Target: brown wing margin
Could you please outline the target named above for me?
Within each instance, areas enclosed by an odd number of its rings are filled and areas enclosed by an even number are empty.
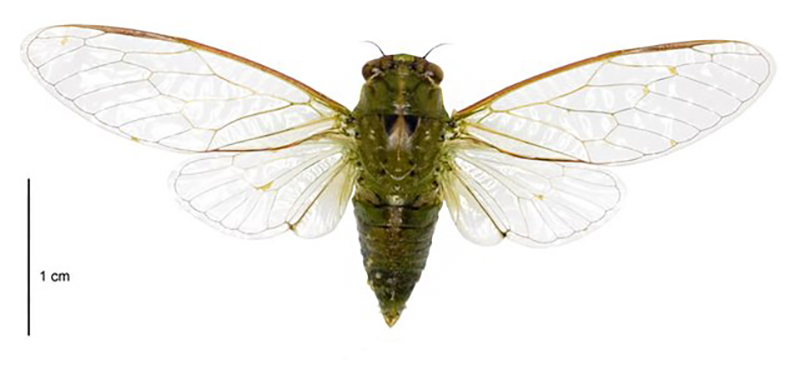
[[[331,108],[343,114],[349,114],[349,109],[332,99],[301,82],[280,72],[248,59],[226,51],[209,46],[187,39],[132,29],[108,26],[92,25],[67,24],[54,27],[71,27],[92,29],[104,32],[142,38],[146,38],[178,43],[186,45],[190,47],[212,53],[230,59],[237,61],[254,68],[275,76],[287,82],[300,88],[317,99],[323,102]]]
[[[623,50],[614,51],[576,62],[548,71],[513,84],[482,99],[475,103],[457,112],[453,116],[454,120],[462,119],[474,113],[487,103],[510,93],[522,87],[554,75],[564,72],[589,64],[623,55],[637,54],[644,53],[670,50],[690,48],[695,46],[721,43],[734,42],[730,40],[698,40],[696,41],[690,41],[674,43],[669,43]]]

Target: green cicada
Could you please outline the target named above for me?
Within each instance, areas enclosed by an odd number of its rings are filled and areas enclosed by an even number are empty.
[[[537,248],[564,243],[586,234],[610,218],[624,194],[621,182],[603,166],[639,162],[672,152],[721,127],[747,108],[766,88],[774,73],[774,64],[766,52],[751,44],[734,41],[693,41],[617,51],[574,63],[516,83],[450,115],[444,107],[441,88],[443,69],[425,58],[404,54],[386,55],[366,63],[361,71],[365,80],[358,105],[351,110],[293,78],[244,58],[185,39],[134,30],[99,26],[57,26],[35,32],[22,45],[22,57],[34,76],[63,103],[92,122],[132,141],[185,153],[199,153],[172,174],[170,185],[186,210],[223,232],[252,239],[269,237],[290,230],[302,237],[319,237],[335,229],[352,197],[369,285],[376,294],[387,325],[396,323],[425,265],[438,214],[444,201],[460,232],[470,241],[487,246],[505,239]]]

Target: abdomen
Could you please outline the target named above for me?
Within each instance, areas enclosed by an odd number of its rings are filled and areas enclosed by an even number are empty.
[[[394,206],[386,204],[376,204],[361,200],[357,195],[354,199],[354,204],[364,265],[368,276],[368,282],[378,298],[382,312],[387,323],[391,326],[399,317],[415,285],[419,279],[427,259],[435,226],[442,203],[436,200],[419,207],[409,206]]]

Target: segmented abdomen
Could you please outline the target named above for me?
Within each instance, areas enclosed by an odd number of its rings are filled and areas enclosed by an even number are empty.
[[[368,282],[378,298],[382,312],[387,323],[391,326],[399,317],[425,265],[439,211],[442,205],[440,201],[417,208],[410,206],[377,205],[354,198],[354,204],[364,265],[368,275]]]

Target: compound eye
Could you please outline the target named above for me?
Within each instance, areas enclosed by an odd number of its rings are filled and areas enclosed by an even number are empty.
[[[367,80],[377,73],[376,69],[379,69],[379,64],[381,63],[377,60],[373,60],[368,62],[363,66],[362,71],[362,75],[365,80]]]
[[[430,76],[436,84],[440,84],[443,79],[443,72],[441,68],[437,65],[432,63],[429,63],[427,67],[426,74]]]

